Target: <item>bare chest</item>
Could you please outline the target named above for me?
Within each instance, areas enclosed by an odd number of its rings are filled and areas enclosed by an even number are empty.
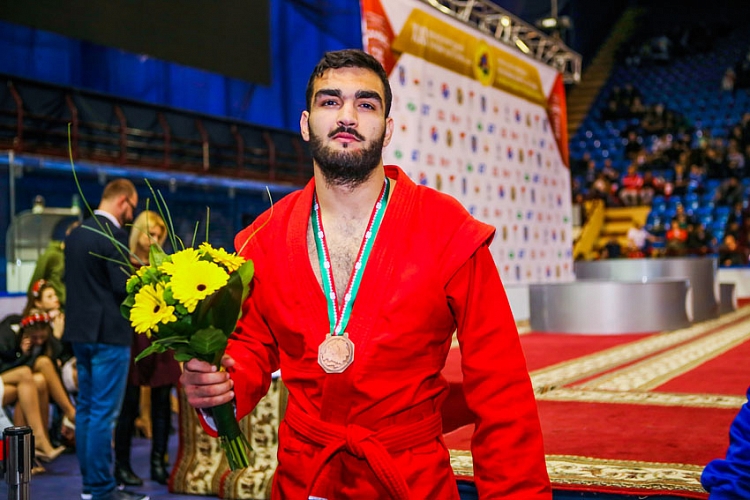
[[[350,221],[345,223],[333,224],[331,228],[325,227],[325,238],[332,271],[337,300],[340,304],[354,268],[359,252],[362,240],[366,229],[367,221]],[[318,282],[322,288],[323,285],[320,262],[311,223],[308,223],[307,246],[311,265]]]

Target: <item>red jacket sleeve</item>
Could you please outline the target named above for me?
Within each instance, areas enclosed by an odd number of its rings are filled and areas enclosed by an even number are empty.
[[[456,273],[449,282],[446,291],[457,321],[457,334],[461,349],[464,391],[468,407],[475,416],[475,431],[472,438],[472,449],[474,476],[479,495],[483,499],[550,500],[552,496],[545,461],[542,436],[535,399],[515,324],[503,286],[488,247],[484,244]]]

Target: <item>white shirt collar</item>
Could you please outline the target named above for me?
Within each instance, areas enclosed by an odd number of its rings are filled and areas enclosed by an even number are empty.
[[[94,210],[94,214],[102,216],[108,219],[114,225],[118,228],[122,228],[120,223],[113,215],[108,212],[102,210],[96,209],[98,210]]]

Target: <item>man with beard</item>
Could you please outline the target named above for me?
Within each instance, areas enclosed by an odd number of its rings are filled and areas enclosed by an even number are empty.
[[[462,350],[463,386],[468,407],[476,418],[472,446],[474,475],[480,498],[551,499],[535,400],[512,314],[489,248],[495,229],[472,218],[455,199],[412,182],[398,166],[383,166],[382,150],[390,141],[395,126],[389,115],[392,97],[386,73],[374,58],[358,49],[327,53],[312,72],[306,92],[307,107],[300,120],[302,138],[310,142],[314,163],[314,177],[303,190],[290,194],[236,236],[237,251],[256,264],[253,289],[222,362],[226,372],[194,359],[185,365],[181,381],[191,406],[201,409],[235,400],[239,419],[251,411],[270,386],[271,374],[279,368],[289,393],[285,417],[279,429],[278,465],[272,488],[272,499],[459,499],[459,495],[442,435],[441,406],[448,393],[448,384],[441,374],[455,331]],[[210,432],[210,419],[204,419],[205,428]]]
[[[117,489],[113,473],[112,435],[124,395],[130,359],[132,331],[128,321],[120,314],[120,305],[126,296],[126,283],[129,276],[122,270],[126,258],[105,234],[110,235],[128,249],[128,237],[124,227],[132,221],[139,196],[132,181],[117,178],[105,186],[99,206],[92,216],[71,232],[65,239],[65,284],[68,291],[65,328],[62,340],[70,342],[77,360],[78,386],[76,421],[76,449],[83,482],[82,499],[115,500],[148,499],[146,496]]]

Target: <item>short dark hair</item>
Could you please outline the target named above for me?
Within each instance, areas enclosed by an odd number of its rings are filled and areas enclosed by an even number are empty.
[[[372,71],[380,78],[384,88],[385,96],[385,117],[389,116],[392,100],[392,93],[387,74],[381,64],[371,55],[361,50],[355,49],[345,49],[343,50],[326,52],[322,58],[314,68],[308,81],[306,92],[306,101],[307,111],[310,111],[313,97],[313,89],[315,80],[323,76],[324,72],[330,69],[351,68],[359,68],[368,69]]]

